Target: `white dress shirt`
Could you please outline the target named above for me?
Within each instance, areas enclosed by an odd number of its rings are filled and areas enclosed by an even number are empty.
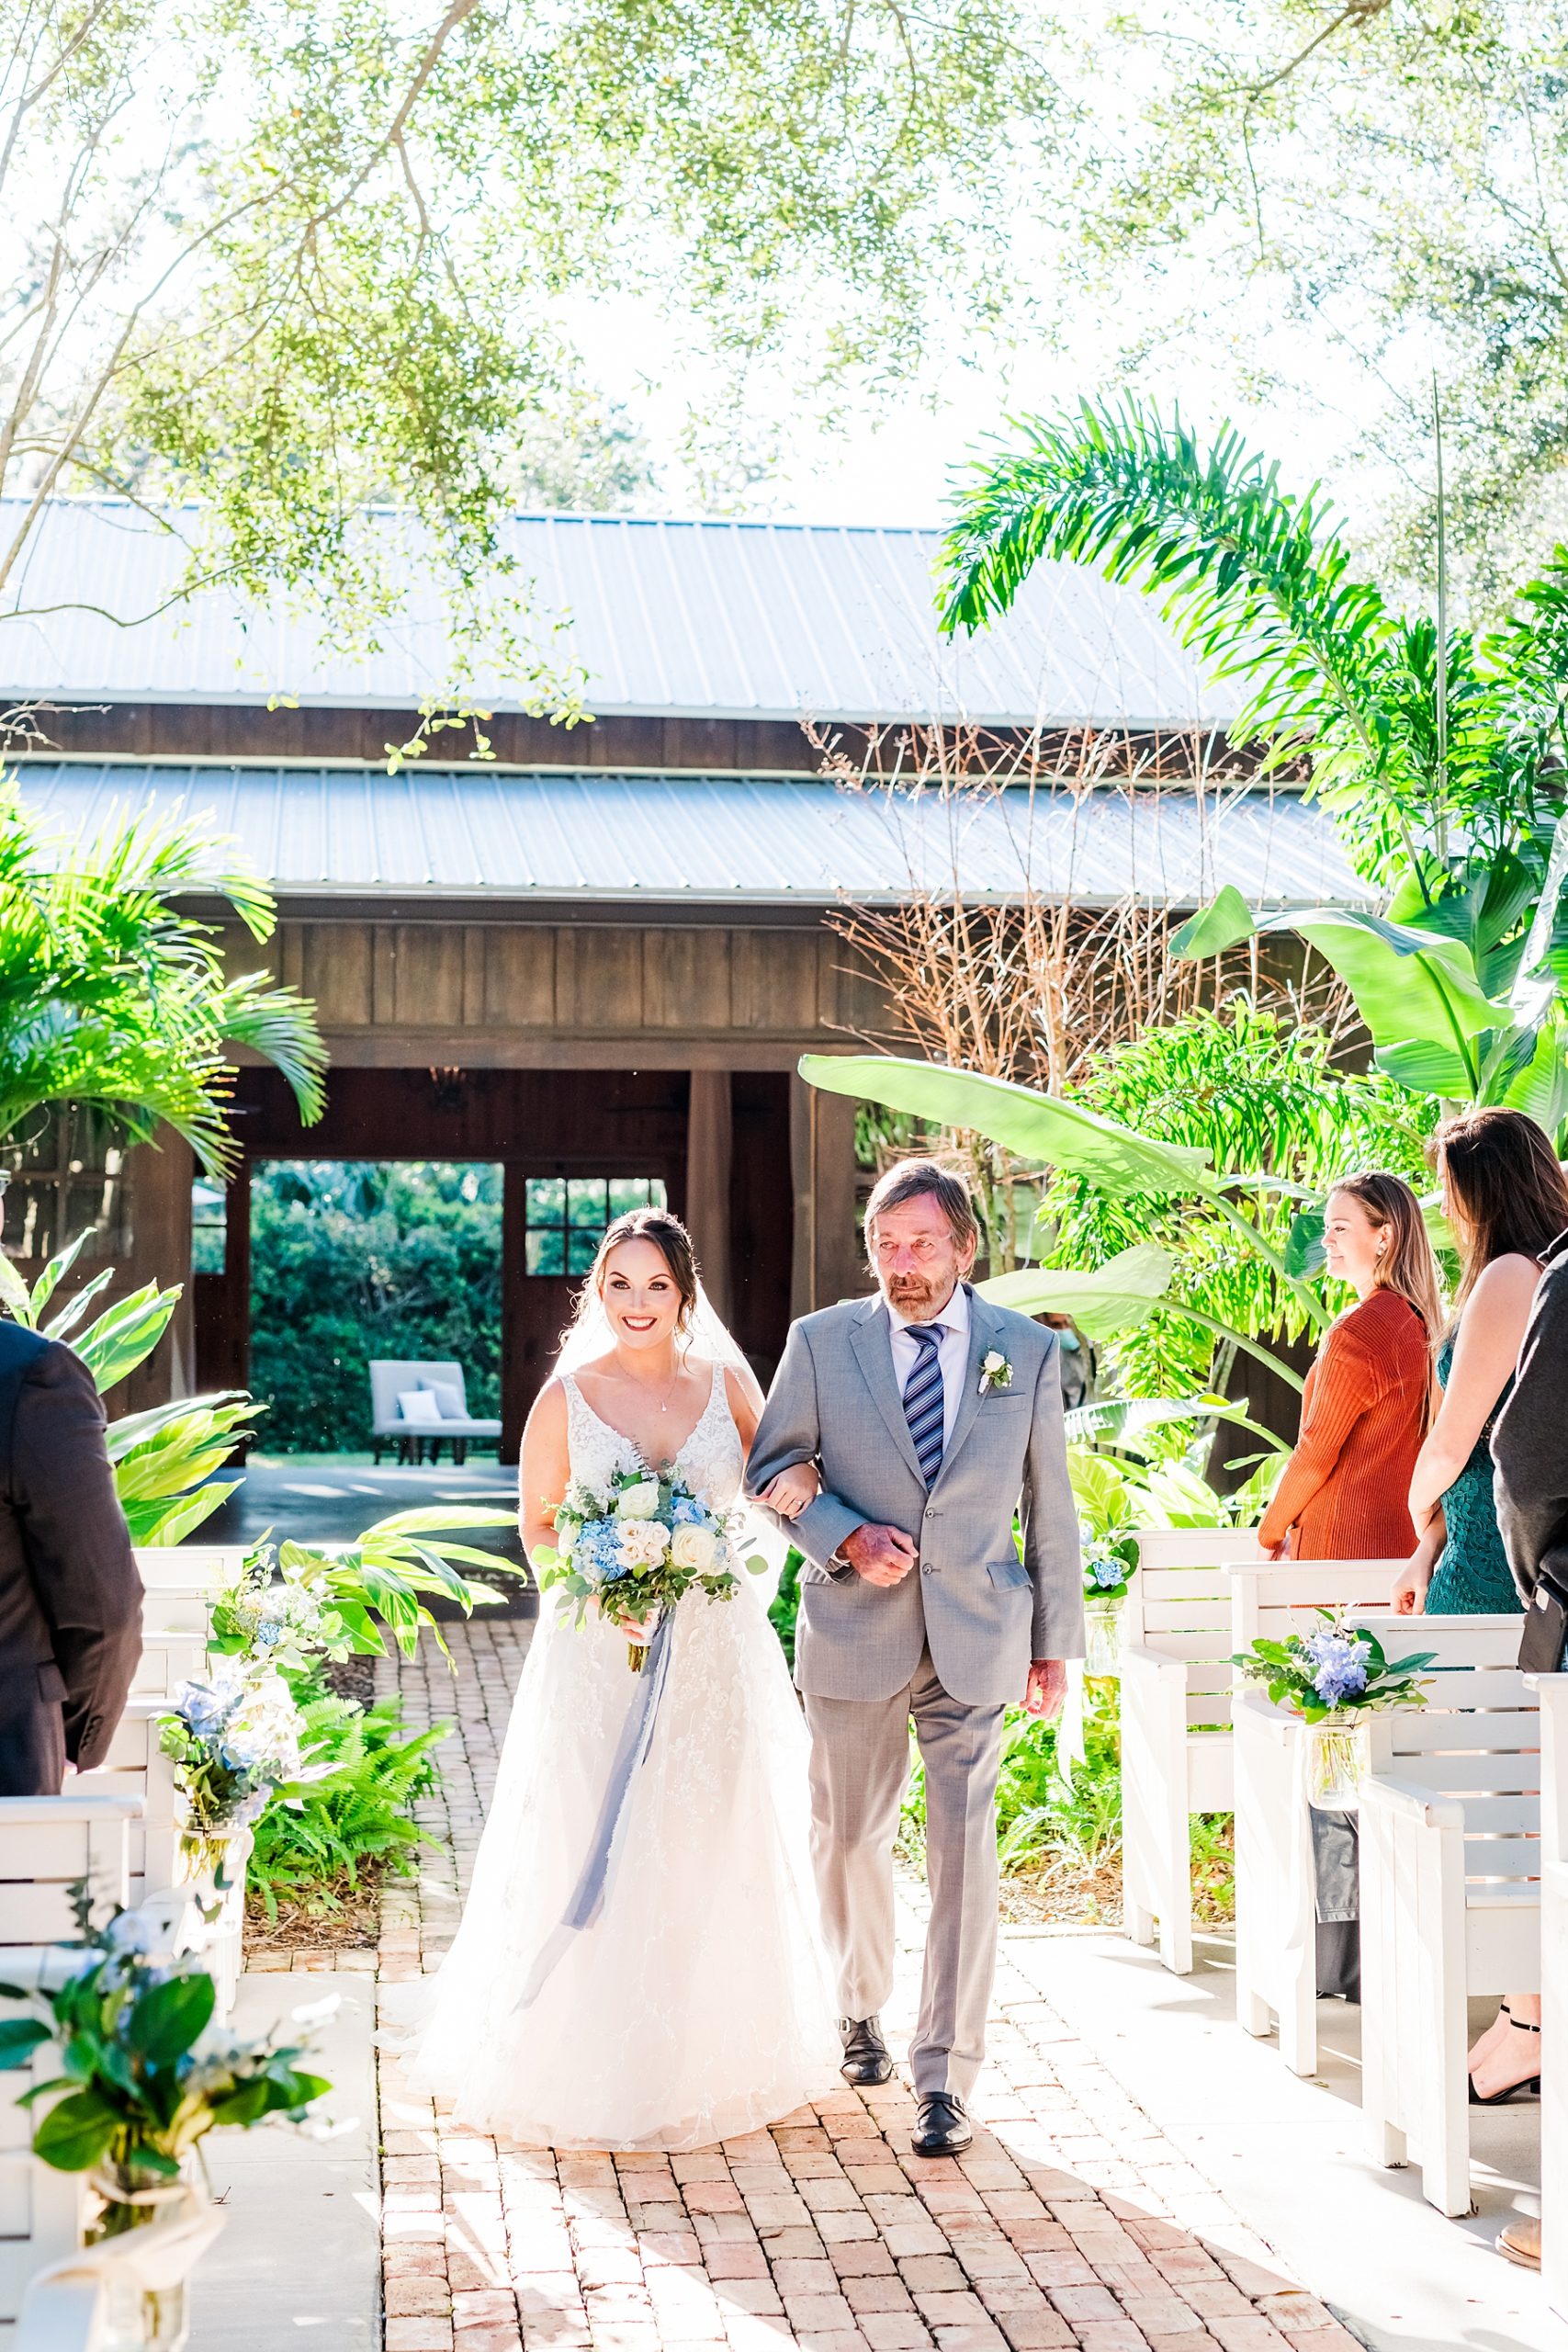
[[[970,1302],[968,1293],[960,1283],[940,1313],[921,1318],[908,1317],[889,1305],[890,1344],[897,1386],[901,1396],[921,1355],[920,1343],[910,1335],[911,1320],[942,1328],[937,1353],[943,1384],[944,1418],[943,1431],[944,1453],[951,1438],[967,1370],[970,1335]]]

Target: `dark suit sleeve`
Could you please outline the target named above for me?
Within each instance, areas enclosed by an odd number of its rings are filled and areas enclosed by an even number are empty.
[[[118,1722],[141,1653],[141,1586],[105,1443],[106,1415],[87,1368],[69,1348],[54,1342],[37,1358],[18,1394],[13,1435],[12,1497],[28,1566],[51,1634],[54,1655],[65,1679],[64,1733],[67,1758],[85,1771],[101,1760]]]
[[[1540,1287],[1520,1351],[1516,1386],[1496,1420],[1492,1443],[1499,1523],[1515,1581],[1527,1606],[1534,1592],[1539,1564],[1547,1554],[1568,1544],[1568,1448],[1563,1441],[1568,1396],[1568,1262],[1552,1267]]]

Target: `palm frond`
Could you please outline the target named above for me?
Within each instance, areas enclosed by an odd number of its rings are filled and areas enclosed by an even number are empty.
[[[1030,570],[1043,557],[1077,561],[1154,595],[1179,638],[1218,677],[1246,677],[1251,697],[1231,729],[1235,740],[1260,740],[1282,758],[1314,741],[1327,718],[1350,726],[1367,752],[1375,752],[1379,715],[1372,687],[1395,628],[1378,589],[1351,576],[1349,553],[1316,490],[1298,495],[1282,488],[1279,468],[1224,426],[1206,450],[1177,415],[1168,421],[1132,398],[1023,422],[1024,447],[976,464],[944,547],[942,627],[973,630],[1010,606]]]

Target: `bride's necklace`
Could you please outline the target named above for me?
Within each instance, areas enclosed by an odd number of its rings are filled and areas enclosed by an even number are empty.
[[[679,1385],[685,1368],[683,1364],[679,1363],[666,1386],[663,1396],[657,1406],[660,1415],[667,1413],[670,1401]],[[650,1391],[645,1388],[643,1384],[636,1381],[635,1375],[629,1375],[635,1385],[651,1397]]]

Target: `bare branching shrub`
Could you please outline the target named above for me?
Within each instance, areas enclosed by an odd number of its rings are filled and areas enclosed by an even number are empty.
[[[1201,963],[1175,962],[1168,953],[1170,932],[1225,878],[1220,858],[1228,813],[1244,796],[1254,811],[1260,790],[1255,763],[1205,730],[1148,734],[1090,729],[1002,734],[976,728],[907,725],[869,730],[852,745],[814,733],[824,771],[847,792],[880,798],[908,877],[896,900],[844,902],[829,921],[878,982],[886,1019],[857,1033],[876,1046],[1061,1092],[1120,1044],[1235,990],[1328,1029],[1338,1052],[1353,1050],[1358,1035],[1350,999],[1326,966],[1297,941],[1251,941],[1224,957]],[[993,1268],[1014,1263],[1033,1207],[1021,1172],[999,1148],[974,1136],[952,1139],[986,1205]],[[902,1132],[887,1127],[883,1150],[897,1150]]]

